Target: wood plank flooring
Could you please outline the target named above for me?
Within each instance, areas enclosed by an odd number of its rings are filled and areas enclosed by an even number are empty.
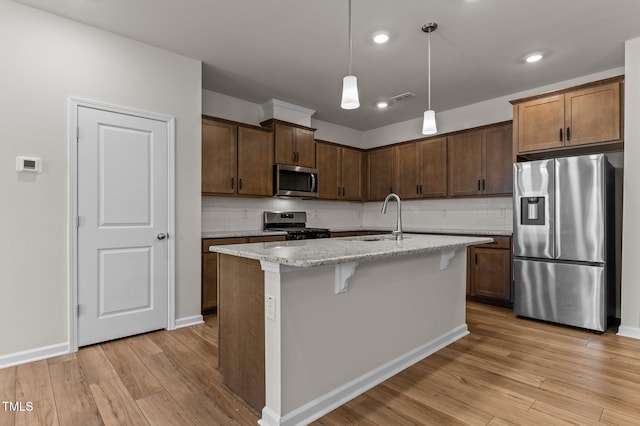
[[[316,421],[315,425],[583,425],[640,425],[640,341],[616,336],[612,330],[602,335],[576,329],[515,318],[511,310],[470,302],[467,306],[467,318],[471,334],[402,372]],[[0,405],[0,426],[45,425],[255,425],[258,418],[221,385],[222,378],[217,368],[217,322],[215,316],[208,316],[205,324],[172,331],[160,331],[83,348],[77,353],[0,370],[0,401],[32,402],[34,410],[13,412]]]

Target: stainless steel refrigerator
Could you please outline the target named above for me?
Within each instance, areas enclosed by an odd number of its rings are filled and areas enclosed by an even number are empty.
[[[614,170],[604,154],[597,154],[518,163],[514,164],[514,310],[518,316],[539,319],[604,332],[607,327],[607,316],[610,312],[608,299],[615,281],[614,209],[615,201]]]

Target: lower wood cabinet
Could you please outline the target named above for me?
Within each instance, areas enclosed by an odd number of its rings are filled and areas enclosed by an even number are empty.
[[[511,256],[511,237],[489,236],[494,239],[493,243],[470,246],[467,250],[467,294],[468,298],[488,303],[511,307],[513,303],[512,291]]]
[[[220,245],[250,243],[278,241],[286,240],[284,235],[281,236],[260,236],[248,237],[202,239],[201,286],[201,313],[204,315],[215,313],[218,305],[218,254],[209,251],[209,247],[213,245]]]

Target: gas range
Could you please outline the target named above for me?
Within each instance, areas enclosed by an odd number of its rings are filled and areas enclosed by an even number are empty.
[[[306,227],[306,212],[298,211],[264,211],[263,216],[264,230],[275,231],[286,231],[286,240],[299,240],[323,238],[330,238],[330,231],[325,228],[314,228]]]

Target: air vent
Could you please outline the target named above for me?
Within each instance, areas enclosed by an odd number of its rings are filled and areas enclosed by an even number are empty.
[[[389,98],[389,101],[394,102],[402,101],[403,100],[417,96],[412,92],[404,92],[406,93],[399,94]]]

